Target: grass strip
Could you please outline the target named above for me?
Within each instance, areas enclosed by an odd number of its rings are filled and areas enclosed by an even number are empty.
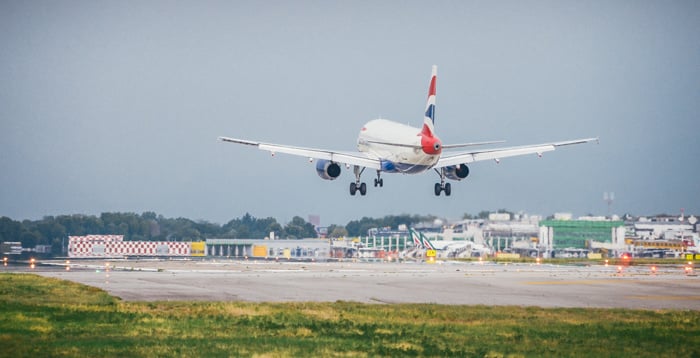
[[[384,305],[349,302],[319,303],[179,302],[124,302],[99,289],[61,280],[29,274],[0,274],[0,355],[13,357],[46,356],[94,357],[101,356],[157,357],[162,356],[249,356],[278,357],[319,356],[328,357],[407,356],[509,357],[572,356],[588,357],[659,356],[700,357],[700,311],[557,308],[407,304]]]

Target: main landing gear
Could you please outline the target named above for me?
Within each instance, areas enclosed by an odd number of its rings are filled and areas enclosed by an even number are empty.
[[[360,177],[363,172],[365,168],[356,165],[354,166],[355,182],[350,183],[350,195],[354,196],[359,189],[361,197],[362,196],[366,195],[367,188],[366,183],[360,181]]]
[[[357,184],[359,183],[352,182],[351,184],[350,182],[350,193],[353,197],[354,196],[358,190],[362,196],[366,195],[366,193],[367,187],[365,182]]]
[[[358,166],[354,166],[355,182],[350,183],[350,195],[354,196],[358,190],[362,196],[366,195],[367,187],[366,183],[360,181],[361,174],[363,173],[365,168]],[[380,175],[381,171],[377,169],[377,178],[374,179],[374,187],[383,187],[383,180]]]
[[[443,191],[445,192],[445,196],[450,196],[451,194],[451,184],[445,182],[446,177],[445,172],[445,167],[441,168],[439,172],[437,169],[433,169],[437,172],[440,177],[440,183],[436,183],[434,188],[434,192],[436,196],[440,196],[441,192]]]

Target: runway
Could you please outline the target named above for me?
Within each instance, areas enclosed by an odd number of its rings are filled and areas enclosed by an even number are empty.
[[[101,288],[113,295],[128,301],[180,300],[276,302],[303,301],[349,301],[384,304],[401,303],[423,303],[473,305],[508,305],[554,307],[582,307],[660,309],[700,309],[700,277],[686,275],[680,266],[660,266],[655,274],[648,267],[636,266],[622,268],[600,265],[588,266],[476,263],[451,262],[431,264],[419,263],[312,262],[308,263],[255,261],[83,261],[71,264],[71,270],[67,271],[59,266],[53,269],[37,267],[36,273],[46,276],[59,278]]]

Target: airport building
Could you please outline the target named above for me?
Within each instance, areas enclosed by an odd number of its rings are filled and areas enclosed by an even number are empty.
[[[602,243],[609,249],[624,249],[625,243],[625,235],[626,231],[624,222],[617,220],[613,221],[605,220],[544,220],[540,222],[539,239],[539,245],[549,251],[568,248],[581,249],[591,248],[591,242]]]
[[[206,254],[208,257],[237,258],[298,259],[307,260],[326,258],[330,257],[331,247],[331,241],[324,239],[279,240],[228,239],[206,239]]]
[[[128,257],[177,257],[204,256],[204,250],[205,246],[204,242],[167,242],[145,241],[123,241],[123,235],[88,235],[84,236],[69,236],[68,252],[68,256],[72,258],[105,258]]]

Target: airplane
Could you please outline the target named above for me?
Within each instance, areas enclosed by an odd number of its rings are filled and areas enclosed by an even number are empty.
[[[418,128],[385,119],[375,119],[368,122],[361,128],[357,141],[358,152],[352,152],[310,148],[225,137],[218,137],[221,141],[253,146],[272,154],[281,153],[305,157],[311,162],[316,161],[316,170],[321,179],[334,180],[340,176],[342,164],[348,169],[352,166],[355,179],[350,185],[349,192],[354,196],[358,191],[362,197],[367,193],[367,184],[361,181],[361,176],[366,169],[376,170],[374,187],[383,187],[384,182],[381,173],[419,174],[433,169],[439,176],[440,180],[434,187],[434,192],[437,197],[444,191],[446,197],[451,195],[451,185],[446,179],[458,181],[466,178],[470,172],[468,164],[479,161],[492,160],[499,164],[502,158],[536,153],[540,158],[544,152],[552,151],[559,147],[598,141],[598,137],[522,146],[451,152],[442,152],[450,149],[488,145],[503,142],[499,141],[476,142],[459,144],[443,144],[436,134],[435,123],[437,66],[433,65],[429,84],[428,97],[422,127]]]
[[[446,257],[451,253],[449,252],[455,252],[460,249],[463,252],[468,250],[470,251],[469,255],[472,256],[475,254],[479,256],[490,253],[490,250],[482,245],[466,240],[431,240],[422,232],[409,228],[409,234],[413,239],[414,247],[425,250],[435,250],[440,252],[439,256]]]
[[[428,250],[435,250],[436,248],[433,244],[422,232],[416,231],[414,229],[410,228],[407,230],[409,231],[409,235],[413,238],[414,244],[415,247],[422,248]]]
[[[462,244],[461,246],[466,243],[471,243],[470,241],[466,241],[458,240],[460,241],[446,240],[429,240],[427,236],[422,232],[409,228],[409,234],[413,239],[415,247],[421,248],[427,250],[444,250],[448,246],[454,244]]]

